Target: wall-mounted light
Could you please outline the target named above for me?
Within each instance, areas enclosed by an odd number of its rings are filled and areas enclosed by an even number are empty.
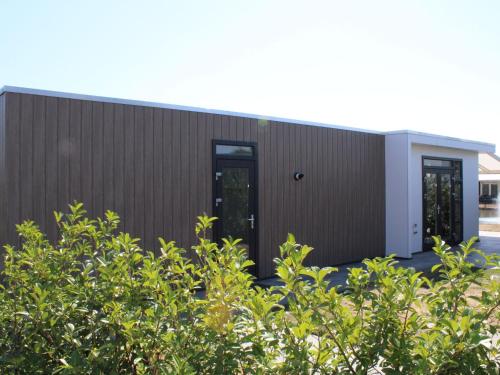
[[[298,181],[302,179],[304,176],[304,174],[300,172],[295,172],[293,176],[294,176],[294,180]]]

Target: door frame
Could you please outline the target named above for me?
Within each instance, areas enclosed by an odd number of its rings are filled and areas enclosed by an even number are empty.
[[[243,160],[253,162],[254,176],[254,215],[255,219],[254,234],[254,259],[255,264],[253,268],[255,276],[258,277],[259,263],[259,228],[260,224],[259,215],[259,190],[258,186],[259,181],[258,166],[258,151],[257,142],[245,141],[240,141],[217,139],[213,139],[212,142],[212,216],[216,216],[217,209],[216,205],[217,191],[217,184],[216,180],[217,164],[218,160]],[[216,150],[217,145],[251,146],[253,149],[253,156],[224,155],[217,155]],[[216,241],[218,237],[218,226],[216,222],[213,227],[213,240]]]
[[[422,173],[421,179],[422,189],[422,241],[421,239],[422,247],[422,251],[426,251],[424,242],[425,238],[425,219],[426,215],[425,188],[425,175],[427,171],[433,172],[438,174],[443,173],[449,173],[451,177],[452,200],[450,213],[453,225],[452,230],[455,229],[456,214],[455,203],[455,195],[456,173],[455,162],[460,162],[460,177],[461,181],[460,200],[460,222],[461,224],[460,233],[456,233],[459,237],[458,241],[453,242],[450,244],[455,245],[463,241],[464,222],[463,221],[463,196],[464,192],[463,173],[463,159],[445,157],[429,156],[423,155],[421,159]],[[427,159],[448,161],[452,162],[452,167],[425,166],[423,162]],[[441,186],[441,181],[439,181],[437,185]],[[441,192],[437,193],[441,196]]]

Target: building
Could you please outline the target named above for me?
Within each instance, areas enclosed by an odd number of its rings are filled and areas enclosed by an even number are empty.
[[[479,156],[479,196],[485,199],[497,199],[499,190],[500,180],[500,157],[494,154],[481,153]]]
[[[496,155],[492,153],[481,153],[479,156],[479,195],[480,217],[479,221],[480,225],[480,230],[489,231],[500,231],[500,206],[498,198],[499,198],[500,172],[500,158]]]
[[[3,87],[0,94],[0,243],[13,243],[18,241],[13,225],[27,219],[35,220],[51,239],[56,237],[52,211],[66,209],[67,204],[75,200],[82,201],[92,216],[101,215],[105,209],[116,210],[122,218],[121,229],[141,238],[144,247],[155,250],[158,236],[178,241],[179,245],[189,249],[195,239],[193,230],[197,215],[205,213],[219,217],[213,235],[216,240],[224,236],[239,237],[257,266],[255,272],[260,277],[271,277],[274,272],[273,258],[279,255],[278,245],[286,239],[287,232],[294,233],[299,241],[316,247],[307,262],[321,266],[340,264],[391,253],[410,258],[412,253],[428,249],[429,235],[440,234],[448,240],[456,242],[478,233],[477,168],[478,152],[494,152],[494,145],[406,131],[386,133],[292,120],[163,104],[9,87]]]

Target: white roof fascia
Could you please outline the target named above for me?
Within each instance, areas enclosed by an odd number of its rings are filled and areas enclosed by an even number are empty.
[[[34,95],[39,95],[72,99],[120,104],[169,109],[223,115],[256,119],[266,121],[281,122],[299,125],[303,125],[320,127],[374,134],[383,135],[383,132],[368,129],[364,129],[324,123],[283,118],[272,116],[260,115],[240,112],[236,112],[205,108],[154,102],[137,100],[133,100],[109,97],[88,95],[72,93],[36,89],[13,86],[3,86],[0,90],[0,95],[6,92]]]
[[[488,181],[500,181],[500,174],[485,174],[479,173],[479,181],[483,181],[481,182]]]
[[[403,130],[401,131],[395,131],[387,132],[388,135],[397,134],[408,134],[410,143],[427,145],[471,151],[476,152],[480,152],[495,153],[495,144],[452,137],[432,134],[408,130]]]

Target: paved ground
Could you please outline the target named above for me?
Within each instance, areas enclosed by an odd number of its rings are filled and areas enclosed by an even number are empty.
[[[432,266],[438,262],[438,257],[431,251],[414,254],[412,259],[399,259],[399,265],[407,267],[412,267],[419,272],[429,272]],[[475,247],[482,250],[487,254],[491,254],[495,253],[500,254],[500,232],[480,232],[480,242],[477,243]],[[333,274],[330,281],[332,286],[344,286],[346,280],[349,268],[362,266],[360,262],[357,262],[344,265],[338,266],[339,271]],[[270,278],[257,281],[257,284],[265,287],[269,287],[278,283],[277,278]]]

